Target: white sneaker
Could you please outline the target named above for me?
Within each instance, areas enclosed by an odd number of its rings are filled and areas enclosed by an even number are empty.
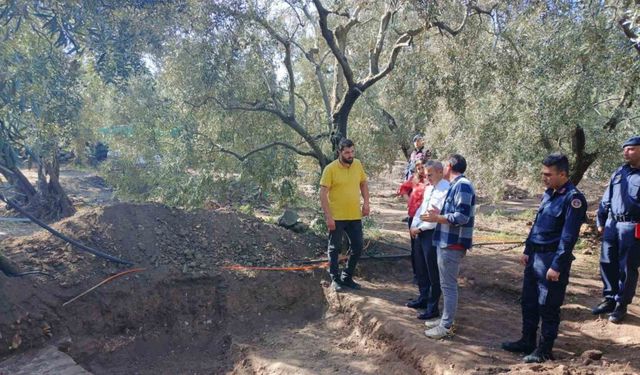
[[[432,339],[442,339],[444,338],[453,336],[454,334],[453,330],[453,326],[450,328],[446,328],[441,325],[439,325],[427,330],[424,332],[426,336]]]
[[[433,328],[440,325],[441,319],[441,318],[437,317],[439,318],[435,318],[428,320],[425,321],[425,326],[429,329]]]

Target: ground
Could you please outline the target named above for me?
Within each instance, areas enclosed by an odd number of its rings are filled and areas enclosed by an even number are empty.
[[[52,275],[11,278],[0,276],[0,346],[0,374],[29,373],[32,367],[39,373],[64,374],[372,374],[543,374],[639,374],[640,360],[636,355],[640,341],[640,309],[634,304],[625,323],[617,326],[590,314],[589,308],[599,301],[598,240],[587,225],[577,249],[559,337],[555,347],[556,361],[535,365],[521,364],[521,357],[500,350],[500,341],[518,338],[520,327],[519,295],[522,269],[516,261],[523,248],[515,244],[494,244],[520,241],[526,236],[538,198],[518,191],[499,204],[480,203],[475,242],[480,244],[465,257],[460,274],[461,296],[454,338],[432,341],[423,336],[423,325],[404,304],[417,293],[412,283],[408,258],[362,259],[357,274],[364,288],[360,291],[335,294],[327,288],[327,275],[320,262],[298,271],[301,261],[323,258],[325,240],[309,234],[296,234],[227,208],[186,212],[157,205],[141,205],[113,202],[110,190],[99,177],[89,172],[63,171],[63,180],[82,209],[73,217],[54,224],[55,228],[89,245],[136,264],[132,267],[114,264],[79,251],[26,223],[0,222],[0,234],[5,254],[22,269],[41,269]],[[367,255],[389,254],[406,255],[408,246],[403,203],[392,196],[398,181],[395,171],[371,182],[374,229],[368,231]],[[109,277],[131,268],[137,268],[69,303],[76,296]],[[587,195],[592,208],[602,186],[590,182]],[[261,270],[276,266],[286,270]],[[44,369],[59,363],[57,370]]]

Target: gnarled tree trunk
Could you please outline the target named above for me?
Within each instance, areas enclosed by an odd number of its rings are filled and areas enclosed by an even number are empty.
[[[59,175],[58,152],[56,151],[50,162],[40,158],[36,161],[38,165],[38,180],[36,189],[18,167],[18,160],[12,147],[6,139],[0,139],[0,173],[7,180],[13,191],[9,196],[33,215],[42,219],[57,219],[73,215],[75,211],[72,203],[59,182]]]
[[[577,124],[572,134],[572,150],[574,154],[574,162],[570,172],[570,180],[574,185],[578,185],[587,170],[597,158],[599,152],[588,153],[585,151],[586,143],[586,137],[583,129]]]

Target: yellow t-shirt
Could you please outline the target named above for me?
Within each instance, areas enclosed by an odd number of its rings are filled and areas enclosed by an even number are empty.
[[[361,220],[360,197],[360,183],[366,181],[367,177],[361,163],[358,159],[354,159],[350,167],[344,167],[337,159],[330,163],[324,170],[320,181],[320,185],[329,188],[328,196],[330,212],[335,220]]]

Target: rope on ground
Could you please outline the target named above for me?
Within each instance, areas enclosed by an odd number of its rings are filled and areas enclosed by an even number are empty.
[[[0,193],[0,199],[29,219],[55,236],[71,244],[80,249],[90,253],[98,257],[117,263],[131,266],[133,263],[116,257],[99,250],[94,249],[83,244],[66,236],[43,222],[27,212],[11,199],[7,199],[4,195]]]
[[[133,268],[135,269],[130,269],[111,276],[104,280],[94,286],[62,304],[63,307],[71,303],[101,286],[115,279],[128,274],[136,272],[140,272],[145,270],[145,268]]]
[[[326,258],[321,259],[301,260],[292,262],[297,265],[294,266],[280,267],[258,266],[231,265],[222,267],[224,269],[234,271],[244,270],[265,271],[306,271],[315,269],[326,268],[328,267],[328,262]],[[410,258],[412,254],[397,254],[375,255],[368,254],[370,255],[361,256],[359,260],[389,260]],[[510,244],[516,244],[508,249],[500,249],[492,248],[490,249],[503,251],[510,250],[523,244],[523,241],[505,241],[501,242],[490,242],[473,244],[475,246],[501,245]],[[410,252],[411,250],[403,248],[397,245],[389,244],[379,241],[369,240],[363,250],[370,246],[373,243],[372,247],[378,244],[382,244],[388,246],[398,248]],[[340,257],[339,261],[342,262],[346,261],[347,257]]]

